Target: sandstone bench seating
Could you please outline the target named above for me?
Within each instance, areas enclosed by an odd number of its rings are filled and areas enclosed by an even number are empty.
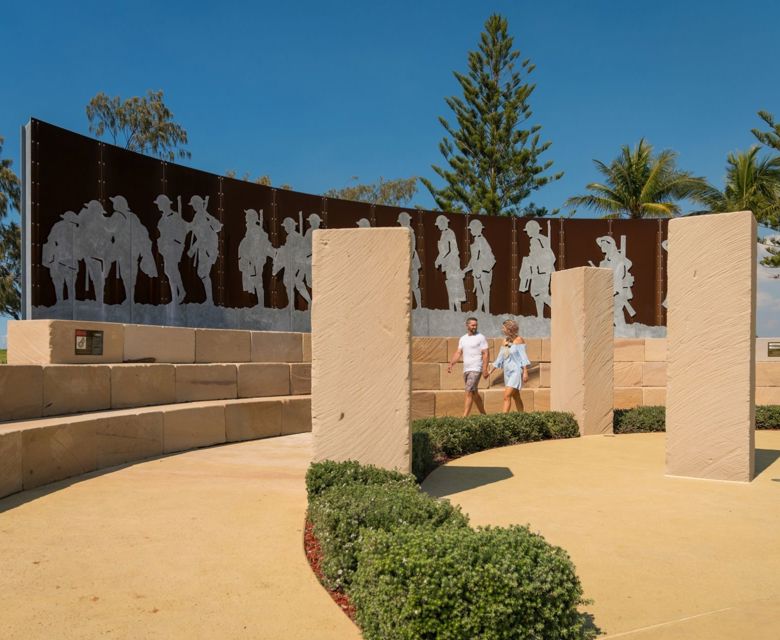
[[[309,394],[311,385],[311,364],[294,363],[133,364],[43,365],[0,365],[0,422],[14,420],[72,414],[85,412],[200,401]]]
[[[281,398],[259,398],[198,402],[83,414],[0,424],[0,497],[96,470],[175,452],[218,444],[311,431],[311,405],[309,396],[291,396]]]

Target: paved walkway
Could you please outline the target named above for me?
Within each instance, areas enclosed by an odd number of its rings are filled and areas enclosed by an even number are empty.
[[[0,637],[5,639],[164,638],[358,639],[359,633],[318,584],[306,562],[301,545],[305,503],[304,474],[312,454],[310,433],[186,452],[0,499]],[[423,486],[433,494],[449,496],[464,507],[475,525],[526,523],[570,552],[592,605],[587,608],[607,637],[634,640],[730,639],[747,637],[756,640],[780,638],[780,432],[757,432],[759,477],[750,485],[663,477],[663,434],[599,437],[519,445],[467,456],[435,471]]]
[[[423,487],[436,496],[448,496],[469,514],[473,525],[525,523],[570,553],[584,586],[585,596],[595,601],[587,608],[606,637],[633,640],[733,639],[776,640],[780,637],[780,431],[757,431],[756,436],[758,478],[749,484],[664,477],[664,434],[641,434],[541,442],[497,449],[459,459],[433,472]]]
[[[303,478],[311,457],[310,433],[199,450],[162,458],[29,491],[0,500],[0,638],[6,640],[119,638],[126,639],[292,639],[306,638],[347,640],[361,638],[357,629],[335,605],[310,571],[303,552],[302,533],[306,499]]]

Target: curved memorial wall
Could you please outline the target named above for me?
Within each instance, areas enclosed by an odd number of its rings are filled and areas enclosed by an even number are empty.
[[[308,331],[310,298],[316,286],[311,277],[311,241],[314,228],[411,226],[416,238],[412,278],[414,335],[459,335],[465,314],[480,317],[482,332],[499,334],[500,323],[507,315],[518,318],[524,336],[549,336],[550,282],[552,271],[591,264],[614,269],[616,336],[656,337],[665,335],[666,253],[667,221],[491,217],[372,205],[283,190],[211,174],[131,152],[34,119],[25,126],[23,153],[23,200],[24,296],[26,317],[185,326]]]

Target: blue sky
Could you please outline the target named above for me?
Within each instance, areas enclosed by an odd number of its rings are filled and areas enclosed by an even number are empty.
[[[32,116],[87,134],[84,106],[97,91],[125,97],[163,88],[167,103],[190,136],[191,166],[218,173],[228,170],[270,175],[275,183],[290,182],[296,190],[315,193],[348,184],[352,175],[369,182],[381,177],[433,176],[429,165],[442,162],[437,146],[444,133],[436,118],[448,114],[444,98],[459,92],[452,70],[465,71],[467,51],[475,48],[486,17],[494,11],[506,15],[517,48],[538,67],[531,77],[538,86],[530,102],[544,139],[553,142],[546,156],[565,177],[534,194],[533,201],[554,209],[597,177],[591,159],[612,160],[622,144],[635,144],[643,135],[657,148],[671,148],[679,152],[679,165],[721,185],[727,153],[753,145],[750,128],[762,126],[755,112],[764,108],[780,118],[780,86],[776,72],[780,4],[775,2],[717,3],[701,1],[644,3],[620,1],[552,2],[399,1],[384,3],[337,2],[61,2],[3,3],[0,35],[6,60],[0,103],[0,135],[5,137],[4,153],[19,169],[19,128]],[[423,188],[414,202],[429,207],[433,202]]]

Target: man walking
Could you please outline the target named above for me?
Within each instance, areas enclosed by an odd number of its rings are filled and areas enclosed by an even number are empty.
[[[468,416],[472,408],[472,404],[476,404],[479,413],[485,414],[484,404],[479,394],[478,388],[480,376],[488,377],[488,344],[486,338],[478,330],[478,322],[476,318],[470,316],[466,321],[467,333],[460,338],[458,348],[448,366],[448,373],[452,372],[453,365],[463,356],[463,373],[465,389],[464,417]]]

